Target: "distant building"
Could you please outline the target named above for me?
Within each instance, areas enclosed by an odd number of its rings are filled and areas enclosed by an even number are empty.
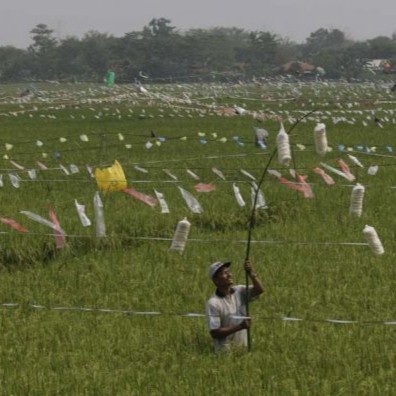
[[[312,73],[315,71],[316,67],[313,65],[306,62],[298,61],[291,61],[286,63],[281,66],[281,70],[286,73],[292,73],[299,74],[308,73]]]
[[[309,63],[301,61],[291,61],[284,64],[278,68],[278,72],[283,74],[292,75],[300,79],[312,80],[316,80],[321,77],[325,76],[326,72],[324,68],[319,66],[317,67]]]
[[[388,73],[393,72],[393,70],[391,62],[387,59],[372,59],[365,62],[364,68],[374,73],[381,72]]]

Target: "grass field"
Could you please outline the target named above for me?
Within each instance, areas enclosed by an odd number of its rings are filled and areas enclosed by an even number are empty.
[[[148,86],[149,95],[138,94],[132,86],[118,86],[111,90],[97,85],[32,84],[32,95],[19,97],[22,86],[0,86],[0,158],[2,179],[0,216],[15,220],[30,231],[23,234],[1,223],[0,354],[0,394],[9,395],[242,395],[393,395],[395,372],[395,278],[396,99],[385,86],[370,84],[319,83],[301,84],[274,83]],[[250,172],[258,182],[276,147],[275,140],[282,120],[287,131],[295,121],[311,111],[315,110],[289,133],[294,157],[290,168],[307,177],[315,196],[311,200],[281,184],[272,174],[266,174],[261,188],[269,208],[256,210],[250,256],[267,289],[264,295],[252,305],[252,352],[240,351],[224,356],[214,355],[205,317],[187,314],[202,314],[213,287],[206,274],[212,260],[232,260],[235,283],[244,283],[242,265],[246,252],[247,227],[252,208]],[[154,197],[154,189],[164,194],[171,213],[163,214],[159,205],[152,207],[122,192],[102,193],[107,237],[96,238],[93,198],[98,188],[87,168],[108,167],[116,159],[122,164],[130,187]],[[52,229],[26,217],[20,211],[29,211],[49,219],[48,209],[53,207],[66,234],[67,246],[57,250]],[[346,162],[357,180],[351,182],[327,170],[336,183],[329,187],[313,169],[323,163],[340,170],[339,158]],[[183,255],[169,249],[177,222],[187,216],[192,228]],[[317,122],[325,122],[330,149],[324,158],[315,153],[313,131]],[[349,214],[351,190],[357,181],[366,187],[362,217]],[[375,257],[362,234],[366,223],[376,228],[386,253]],[[204,211],[200,214],[192,213],[177,187],[181,187],[196,197]],[[270,133],[267,150],[254,146],[254,127],[267,129]],[[82,227],[73,201],[84,204],[92,226]],[[295,182],[288,168],[280,165],[276,155],[268,167]],[[217,190],[201,194],[193,188],[198,182],[215,184]],[[238,185],[247,206],[238,206],[231,184]],[[230,115],[234,105],[247,109],[244,115]],[[12,185],[9,174],[20,177],[18,188]],[[369,166],[378,165],[377,175],[368,174]],[[363,169],[350,160],[349,154],[359,159]],[[224,174],[225,181],[213,172],[213,166]],[[34,169],[37,177],[31,178],[26,171]],[[196,181],[187,170],[199,176]],[[42,170],[38,161],[49,169]]]

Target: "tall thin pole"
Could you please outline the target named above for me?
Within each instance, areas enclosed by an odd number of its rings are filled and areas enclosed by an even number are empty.
[[[258,193],[266,175],[271,162],[278,151],[276,147],[271,154],[269,159],[266,164],[257,186],[254,197],[252,210],[249,218],[248,227],[248,233],[246,250],[245,261],[249,260],[250,256],[251,240],[252,234],[252,230],[254,226],[255,218],[256,206],[258,198]],[[249,273],[245,270],[246,299],[245,303],[246,307],[246,316],[249,316]],[[295,127],[304,119],[316,111],[317,110],[312,110],[303,116],[299,119],[297,119],[287,132],[289,135]],[[248,352],[250,352],[252,344],[251,339],[251,335],[250,328],[247,329]]]
[[[268,169],[269,166],[273,158],[277,152],[277,148],[275,148],[272,153],[265,167],[258,184],[255,193],[253,203],[253,207],[250,216],[248,224],[248,233],[245,260],[249,260],[250,256],[251,238],[252,234],[252,230],[254,226],[255,218],[256,206],[258,198],[258,193]],[[247,270],[245,270],[245,275],[246,297],[246,316],[249,316],[249,274]],[[250,328],[248,328],[247,333],[248,351],[251,352],[251,335]]]

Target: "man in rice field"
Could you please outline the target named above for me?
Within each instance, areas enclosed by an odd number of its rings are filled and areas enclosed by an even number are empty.
[[[216,286],[216,290],[207,303],[206,310],[210,334],[215,341],[215,347],[216,351],[224,350],[227,351],[231,349],[232,345],[239,346],[247,346],[247,329],[251,327],[251,319],[245,319],[241,320],[238,316],[246,316],[246,286],[242,285],[233,286],[233,278],[229,268],[232,263],[219,261],[210,265],[209,272],[209,277]],[[248,294],[249,301],[251,301],[263,293],[264,288],[257,274],[254,270],[250,261],[246,260],[244,264],[245,270],[252,281],[252,285],[249,287]]]

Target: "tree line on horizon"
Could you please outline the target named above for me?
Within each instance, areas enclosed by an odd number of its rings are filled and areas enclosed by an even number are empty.
[[[30,31],[32,43],[27,49],[21,49],[10,46],[0,46],[0,82],[15,82],[49,80],[81,82],[86,81],[101,82],[109,69],[114,71],[118,82],[133,82],[142,77],[149,77],[149,81],[226,81],[256,77],[271,77],[283,72],[298,76],[303,75],[303,63],[308,64],[325,71],[325,77],[333,79],[353,79],[373,77],[372,73],[365,66],[370,59],[387,59],[389,66],[388,73],[396,73],[396,32],[391,37],[380,36],[364,41],[355,41],[347,38],[344,32],[337,29],[330,29],[321,28],[311,33],[303,43],[299,44],[266,31],[248,31],[238,28],[217,27],[209,29],[192,29],[182,33],[165,18],[154,18],[142,30],[130,32],[121,37],[89,30],[82,38],[71,36],[59,40],[55,38],[54,31],[45,24],[38,24]],[[283,66],[289,63],[287,71]]]

